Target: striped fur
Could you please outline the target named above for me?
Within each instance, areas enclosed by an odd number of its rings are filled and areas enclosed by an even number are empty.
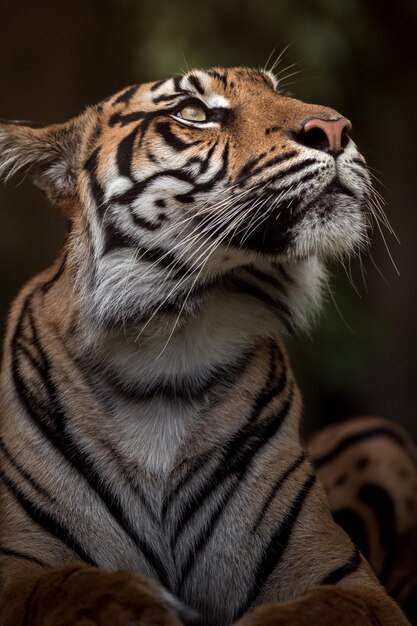
[[[323,270],[319,257],[347,253],[367,240],[370,185],[365,162],[349,138],[339,158],[299,142],[298,134],[307,118],[339,118],[335,110],[299,102],[281,93],[273,75],[243,68],[215,69],[128,88],[66,124],[39,128],[23,123],[0,123],[1,173],[5,176],[27,170],[52,201],[68,214],[72,228],[57,264],[32,280],[20,293],[10,315],[2,372],[0,560],[0,625],[61,626],[89,618],[99,625],[200,623],[209,626],[224,626],[242,617],[242,624],[284,623],[289,610],[295,624],[305,624],[304,603],[315,602],[325,625],[363,606],[363,624],[407,624],[405,617],[379,586],[366,561],[331,516],[326,497],[300,440],[301,399],[280,336],[303,326],[319,306]],[[184,119],[186,106],[205,112],[205,122]],[[269,602],[282,603],[263,607],[245,615],[251,607]]]
[[[417,450],[407,434],[397,425],[379,418],[365,417],[351,420],[341,424],[328,427],[314,437],[309,444],[309,452],[327,492],[335,521],[343,527],[369,561],[379,579],[390,593],[402,606],[413,623],[417,622]]]

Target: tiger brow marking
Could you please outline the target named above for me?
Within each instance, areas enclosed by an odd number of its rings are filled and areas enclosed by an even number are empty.
[[[125,126],[131,123],[141,121],[147,114],[143,111],[135,111],[127,114],[123,114],[119,112],[112,114],[108,121],[108,125],[111,127],[115,126],[116,124],[120,124],[121,127]]]
[[[215,70],[210,70],[206,73],[210,76],[217,79],[222,83],[225,88],[227,88],[227,73],[221,73]]]
[[[129,102],[134,96],[140,87],[140,84],[135,84],[125,89],[116,99],[113,103],[113,105],[124,103],[128,104]]]
[[[199,79],[194,75],[192,74],[187,76],[187,77],[189,81],[200,95],[205,95],[205,91]]]
[[[177,99],[184,96],[185,92],[186,94],[187,92],[182,91],[180,92],[176,92],[172,94],[162,95],[157,97],[152,100],[154,104],[158,104],[162,102],[169,102],[169,101]]]
[[[163,84],[167,82],[166,80],[161,80],[156,82],[151,86],[150,90],[153,91],[151,92],[158,90]]]

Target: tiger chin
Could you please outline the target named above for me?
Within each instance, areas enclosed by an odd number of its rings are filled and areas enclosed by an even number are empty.
[[[0,173],[4,178],[26,172],[70,220],[70,231],[57,262],[26,285],[11,308],[1,376],[0,626],[61,626],[87,622],[102,626],[202,624],[208,626],[344,624],[396,626],[409,623],[397,605],[385,594],[363,556],[332,519],[326,497],[300,440],[301,398],[281,338],[303,325],[319,306],[323,258],[345,254],[366,244],[370,213],[370,180],[365,162],[349,136],[351,123],[331,108],[304,103],[284,94],[272,73],[244,68],[214,68],[152,83],[130,86],[64,124],[45,126],[17,121],[0,123]]]

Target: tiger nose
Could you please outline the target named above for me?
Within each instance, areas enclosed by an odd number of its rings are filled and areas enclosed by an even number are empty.
[[[342,153],[349,140],[348,134],[353,126],[347,118],[342,117],[336,120],[312,119],[305,123],[301,132],[297,134],[297,141],[303,145],[330,153],[335,157]]]

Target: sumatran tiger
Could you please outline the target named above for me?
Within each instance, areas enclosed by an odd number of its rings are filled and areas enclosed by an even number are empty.
[[[25,171],[70,220],[69,235],[57,263],[28,283],[12,306],[5,345],[1,395],[0,626],[176,626],[184,624],[255,626],[314,625],[401,626],[409,622],[383,589],[362,554],[332,518],[326,495],[306,454],[300,435],[301,398],[281,338],[303,326],[318,309],[324,274],[322,258],[348,253],[366,242],[371,213],[370,180],[365,161],[348,135],[352,124],[332,108],[302,103],[282,92],[272,73],[241,68],[214,68],[148,84],[131,86],[67,123],[41,127],[24,121],[0,123],[0,171],[4,178]]]

